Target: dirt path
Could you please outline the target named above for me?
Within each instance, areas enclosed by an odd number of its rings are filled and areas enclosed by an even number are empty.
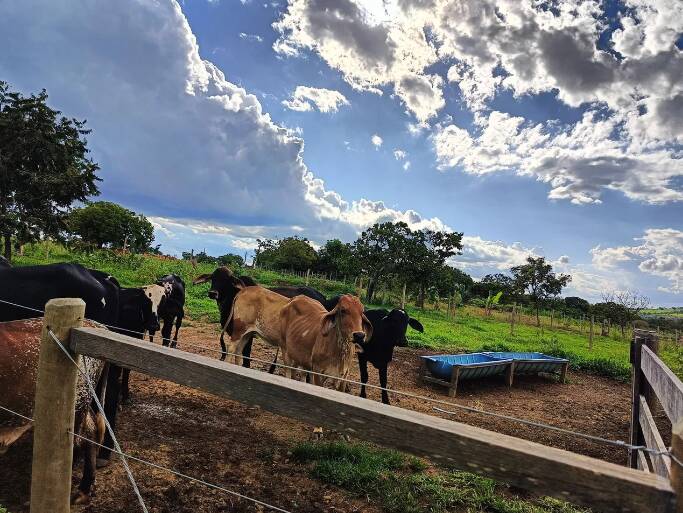
[[[311,439],[311,426],[266,413],[257,409],[134,373],[131,377],[132,402],[121,411],[119,425],[119,438],[125,450],[138,456],[296,512],[373,512],[382,510],[364,501],[350,498],[342,492],[310,478],[307,468],[288,462],[288,451],[294,442]],[[611,380],[569,371],[569,384],[560,384],[544,378],[520,378],[510,390],[501,379],[462,383],[457,399],[448,399],[441,387],[423,386],[418,383],[418,355],[425,352],[399,348],[389,372],[389,387],[441,400],[447,400],[485,410],[542,422],[612,439],[626,440],[629,433],[629,386]],[[261,507],[133,462],[133,471],[150,510],[155,513],[184,513],[265,511]],[[626,457],[624,450],[553,432],[481,415],[462,412],[451,419],[622,464]],[[82,510],[88,513],[111,513],[139,511],[120,465],[115,464],[98,473],[97,492],[91,504]],[[27,499],[27,468],[17,463],[21,453],[30,450],[30,443],[23,443],[8,462],[0,466],[0,504],[9,505],[12,512],[22,511],[18,505]],[[181,331],[181,349],[217,357],[216,352],[192,348],[185,344],[199,344],[218,348],[216,326],[193,323]],[[392,395],[393,405],[437,415],[427,401]],[[275,352],[256,341],[253,357],[271,360]],[[370,400],[379,400],[379,390],[368,390]],[[378,384],[376,370],[370,369],[370,383]],[[268,365],[257,363],[254,368],[264,368]],[[355,367],[353,379],[359,378]]]

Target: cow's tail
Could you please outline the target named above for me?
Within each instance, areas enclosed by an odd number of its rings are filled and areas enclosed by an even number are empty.
[[[279,352],[279,346],[276,350],[276,353],[273,361],[268,371],[271,374],[273,374],[276,368],[276,364]]]

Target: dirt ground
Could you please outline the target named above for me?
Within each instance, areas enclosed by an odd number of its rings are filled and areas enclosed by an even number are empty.
[[[309,478],[309,468],[289,462],[288,452],[294,442],[313,438],[311,426],[167,382],[133,373],[131,377],[131,403],[121,410],[117,436],[126,452],[292,511],[376,512],[382,509],[367,501],[351,498],[342,491]],[[608,379],[570,371],[566,385],[546,377],[520,377],[509,390],[501,378],[461,383],[457,398],[449,399],[442,387],[418,383],[419,356],[427,352],[398,348],[389,371],[389,387],[439,400],[443,400],[616,440],[628,440],[630,392],[628,385]],[[131,467],[150,512],[159,513],[247,512],[266,511],[263,507],[132,461]],[[626,450],[576,437],[485,415],[461,411],[447,418],[620,464],[626,461]],[[87,513],[139,512],[139,508],[119,462],[98,471],[96,494],[89,505],[79,509]],[[21,505],[28,499],[28,464],[22,463],[30,459],[30,440],[26,440],[0,459],[0,503],[14,513],[28,509]],[[217,352],[190,347],[195,344],[218,348],[216,326],[194,323],[181,330],[180,349],[217,357]],[[424,400],[391,394],[393,405],[435,415],[434,404]],[[254,343],[253,357],[270,361],[275,353],[258,341]],[[379,400],[379,390],[369,389],[368,394],[370,400]],[[370,383],[378,384],[377,372],[370,368]],[[267,364],[255,363],[251,367],[265,369]],[[78,467],[74,474],[74,484],[80,475]],[[353,368],[353,379],[358,379],[358,370]]]

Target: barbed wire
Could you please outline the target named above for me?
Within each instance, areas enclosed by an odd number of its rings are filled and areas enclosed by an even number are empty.
[[[271,510],[283,513],[292,513],[287,510],[224,487],[201,479],[193,477],[175,470],[135,456],[115,449],[102,444],[70,430],[67,433],[101,448],[107,449],[120,456],[160,470],[165,471],[177,476],[223,492],[228,494],[263,506]],[[0,405],[0,409],[34,423],[34,419],[21,414],[4,406]]]
[[[665,455],[670,457],[683,467],[683,463],[679,461],[668,451],[663,452],[659,450],[637,445],[632,445],[622,440],[613,440],[586,433],[566,429],[548,424],[480,409],[405,391],[390,388],[331,375],[258,358],[230,352],[221,349],[183,341],[182,346],[194,347],[223,355],[236,357],[273,366],[284,369],[307,373],[328,379],[338,380],[352,385],[374,389],[397,395],[453,408],[468,412],[502,419],[530,426],[557,432],[629,450],[640,450],[656,455]],[[456,412],[449,411],[434,407],[434,410],[445,414],[456,415]],[[145,335],[142,331],[124,330],[138,334]],[[112,326],[105,325],[114,329],[120,329]],[[176,349],[185,352],[181,349]]]

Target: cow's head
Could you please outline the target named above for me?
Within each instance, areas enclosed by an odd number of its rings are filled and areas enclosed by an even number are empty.
[[[228,267],[223,266],[218,268],[211,274],[204,274],[197,277],[193,282],[194,285],[210,282],[210,287],[208,293],[208,297],[215,300],[221,304],[227,302],[231,303],[237,293],[244,285],[240,279],[234,275]]]
[[[159,308],[167,298],[170,293],[164,286],[154,284],[142,288],[142,290],[149,303],[144,305],[143,315],[146,330],[153,333],[160,329],[158,314]]]
[[[360,300],[356,296],[348,295],[340,296],[336,306],[323,317],[322,326],[322,334],[327,336],[333,328],[337,330],[339,336],[345,341],[353,343],[356,351],[362,354],[363,350],[363,346],[371,340],[373,328],[370,322],[364,314],[364,309]]]
[[[403,347],[407,345],[406,332],[408,326],[420,332],[425,331],[422,325],[418,320],[411,318],[403,309],[393,309],[381,320],[383,327],[389,338],[396,345]]]

